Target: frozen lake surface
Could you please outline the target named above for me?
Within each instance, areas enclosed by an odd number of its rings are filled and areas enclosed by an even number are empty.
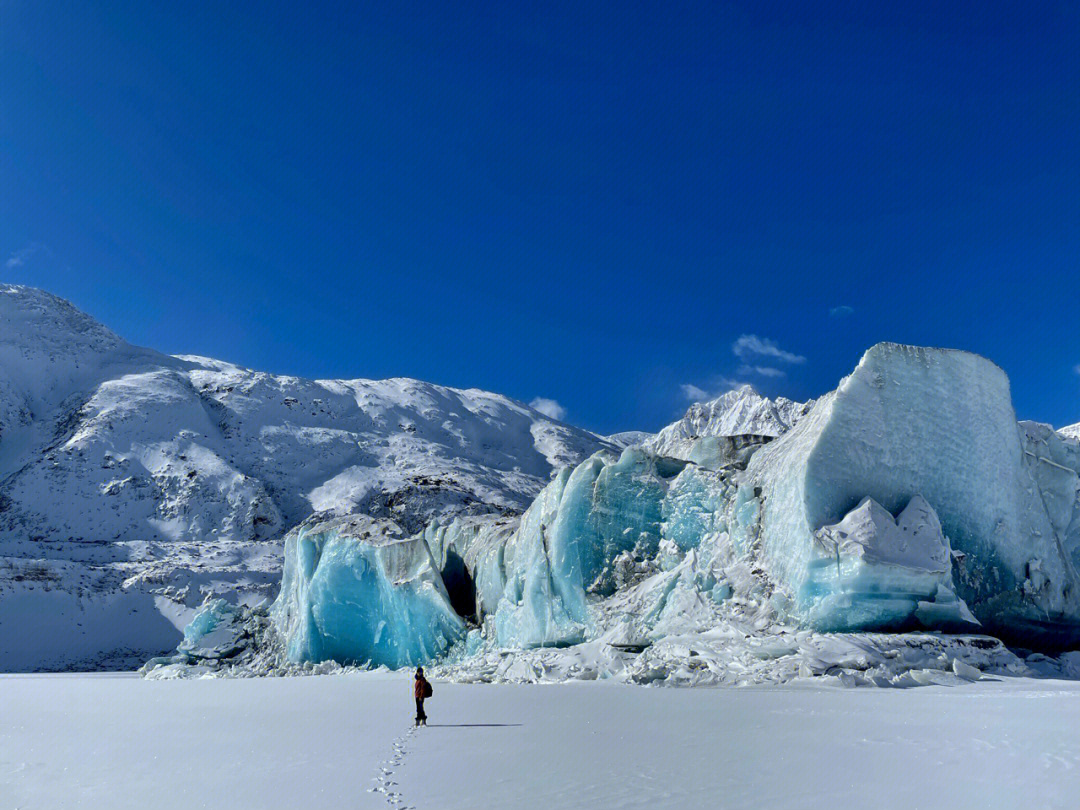
[[[660,689],[588,683],[540,686],[435,684],[428,728],[412,732],[411,682],[407,675],[367,674],[282,679],[147,681],[132,676],[26,675],[0,676],[0,810],[80,808],[188,808],[417,808],[423,810],[494,808],[822,808],[1075,808],[1080,804],[1080,683],[1010,679],[953,687],[845,690],[811,685],[749,689]]]

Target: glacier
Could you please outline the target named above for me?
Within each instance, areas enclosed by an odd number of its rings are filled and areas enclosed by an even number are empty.
[[[704,684],[773,682],[799,677],[832,677],[842,685],[918,685],[972,680],[981,672],[1073,677],[1076,656],[1017,655],[999,639],[1030,649],[1061,650],[1080,642],[1080,587],[1080,444],[1045,425],[1015,420],[1007,378],[992,362],[967,352],[883,343],[870,348],[836,390],[811,403],[776,406],[748,389],[726,399],[735,416],[718,405],[690,410],[709,419],[627,443],[620,453],[607,448],[557,472],[524,513],[439,515],[417,532],[391,520],[357,515],[310,523],[289,534],[281,592],[271,611],[288,663],[434,664],[438,673],[461,680],[546,680],[610,677],[637,683]]]

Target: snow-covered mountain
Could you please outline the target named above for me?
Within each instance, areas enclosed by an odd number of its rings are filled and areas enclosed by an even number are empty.
[[[312,380],[268,374],[201,357],[170,356],[130,344],[64,300],[32,288],[0,284],[0,670],[78,665],[126,651],[138,658],[176,646],[178,631],[207,594],[235,593],[248,602],[275,593],[281,574],[281,536],[314,512],[361,513],[393,518],[412,531],[438,515],[524,509],[559,467],[575,465],[607,443],[592,434],[554,421],[524,404],[482,390],[460,390],[413,380]]]
[[[646,447],[657,454],[676,458],[689,459],[691,450],[697,440],[706,437],[727,437],[743,435],[778,437],[792,427],[800,417],[809,412],[814,402],[800,403],[781,397],[774,400],[761,396],[751,385],[744,385],[708,402],[692,404],[681,419],[666,427],[645,443]]]
[[[1061,428],[1058,432],[1063,437],[1080,442],[1080,423]]]

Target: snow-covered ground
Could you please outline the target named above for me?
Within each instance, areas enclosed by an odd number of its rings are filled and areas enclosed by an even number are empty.
[[[1080,794],[1080,683],[1005,678],[954,687],[848,690],[813,685],[746,689],[658,689],[591,683],[540,686],[436,684],[426,729],[411,731],[411,685],[407,674],[369,673],[326,677],[160,681],[101,675],[29,675],[0,677],[0,809],[143,808],[417,808],[421,810],[561,808],[827,808],[1076,808]]]

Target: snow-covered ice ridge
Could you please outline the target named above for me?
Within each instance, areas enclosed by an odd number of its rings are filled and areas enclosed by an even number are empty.
[[[302,554],[286,562],[286,583],[271,613],[292,667],[325,660],[395,666],[442,661],[442,672],[466,680],[616,677],[637,682],[711,683],[756,682],[830,673],[851,683],[934,683],[942,672],[977,679],[979,672],[1079,674],[1074,657],[1021,659],[988,633],[1025,648],[1063,649],[1080,642],[1080,444],[1036,423],[1016,423],[1006,375],[990,361],[966,352],[880,344],[867,351],[855,371],[775,437],[742,442],[718,434],[697,437],[677,459],[632,445],[618,454],[606,450],[556,475],[520,519],[489,514],[434,521],[409,540],[409,575],[370,580],[379,546],[402,539],[372,539],[370,525],[327,527],[356,564],[339,555],[323,575]],[[372,637],[334,655],[315,654],[307,641],[313,627],[329,638],[342,607],[383,604],[397,581],[411,596],[410,608],[386,611]],[[447,614],[454,605],[472,626],[457,644],[442,624],[415,617]],[[205,669],[220,656],[209,643],[175,659]],[[348,581],[346,590],[310,597],[320,576]]]
[[[201,357],[169,356],[130,344],[64,300],[32,288],[0,284],[0,671],[128,664],[175,647],[182,628],[205,598],[220,595],[251,604],[277,593],[282,571],[282,535],[311,515],[361,514],[392,519],[410,533],[441,515],[521,512],[561,467],[575,465],[608,443],[588,432],[559,423],[508,397],[473,389],[460,390],[413,380],[311,380],[268,374]]]

